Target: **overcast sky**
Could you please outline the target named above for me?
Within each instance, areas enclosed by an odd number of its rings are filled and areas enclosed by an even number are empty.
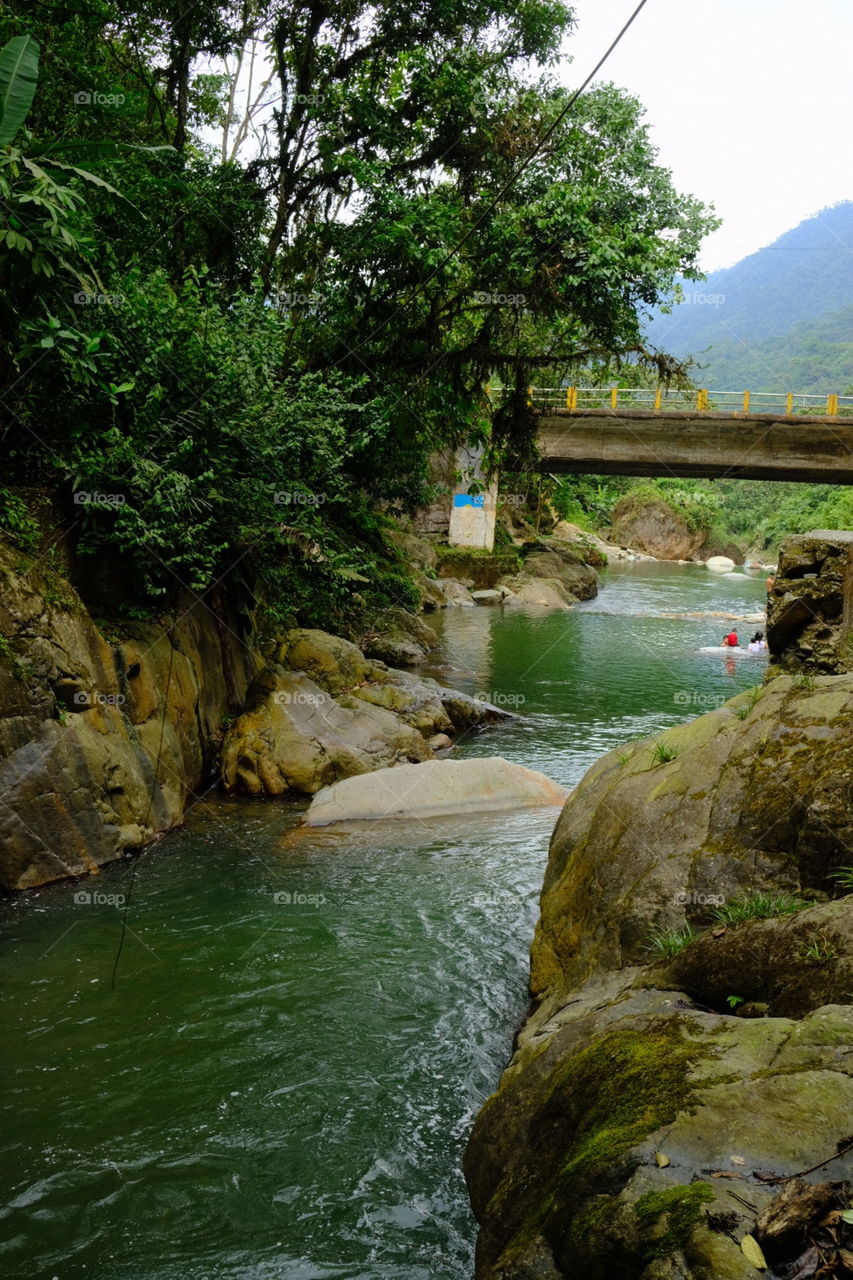
[[[714,204],[725,225],[705,242],[702,264],[705,271],[727,266],[768,243],[826,205],[853,198],[853,0],[650,0],[599,76],[631,91],[643,101],[662,163],[673,171],[678,188]],[[637,0],[573,0],[579,27],[565,47],[575,60],[559,74],[567,84],[577,84],[588,74],[637,5]]]

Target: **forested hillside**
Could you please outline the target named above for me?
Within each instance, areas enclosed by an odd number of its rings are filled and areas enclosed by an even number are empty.
[[[665,296],[678,273],[694,274],[699,244],[714,221],[696,201],[676,192],[650,145],[639,102],[604,84],[573,104],[547,71],[574,19],[561,0],[363,4],[176,6],[156,0],[135,9],[87,0],[71,13],[62,3],[25,1],[0,17],[5,115],[0,139],[1,351],[5,372],[0,524],[34,550],[33,488],[59,502],[75,553],[93,553],[115,603],[139,611],[186,588],[203,594],[222,581],[282,618],[338,623],[373,601],[407,602],[408,590],[384,534],[387,509],[411,510],[428,497],[428,460],[435,450],[482,433],[487,423],[483,387],[496,377],[509,389],[495,436],[515,447],[531,430],[525,390],[540,365],[567,371],[584,362],[643,351],[638,311]],[[249,113],[239,94],[250,62],[264,90]]]
[[[826,209],[732,267],[711,273],[701,286],[682,281],[683,301],[668,315],[657,310],[646,328],[650,341],[682,357],[692,356],[698,361],[697,379],[704,385],[720,389],[792,390],[819,394],[846,390],[853,382],[853,201]]]

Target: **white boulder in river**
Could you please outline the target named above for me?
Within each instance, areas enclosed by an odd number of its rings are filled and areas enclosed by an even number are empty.
[[[318,826],[344,821],[425,817],[563,804],[570,792],[540,773],[497,757],[460,760],[436,760],[381,769],[342,780],[319,790],[303,820],[307,825]]]
[[[735,563],[731,558],[724,556],[712,556],[705,563],[707,569],[717,572],[727,573],[735,568]]]

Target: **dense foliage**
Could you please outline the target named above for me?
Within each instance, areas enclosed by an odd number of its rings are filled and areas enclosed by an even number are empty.
[[[409,600],[377,511],[413,509],[428,496],[428,458],[437,449],[488,432],[485,384],[498,378],[506,388],[497,437],[514,452],[530,427],[523,390],[539,368],[567,372],[582,362],[625,356],[648,361],[638,314],[665,294],[678,272],[694,275],[698,244],[713,220],[694,200],[678,195],[650,144],[638,102],[609,85],[598,86],[566,113],[568,96],[547,73],[574,19],[562,0],[427,0],[415,9],[403,3],[194,5],[148,0],[129,11],[120,0],[86,0],[73,11],[60,0],[24,0],[0,18],[0,42],[27,36],[39,57],[37,90],[28,114],[0,152],[0,348],[5,370],[0,519],[20,538],[32,538],[15,486],[37,485],[62,495],[76,548],[110,561],[133,586],[133,608],[183,589],[203,593],[224,580],[280,617],[341,620],[368,601]]]

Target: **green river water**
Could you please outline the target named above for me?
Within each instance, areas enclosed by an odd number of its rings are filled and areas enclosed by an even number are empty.
[[[138,858],[126,939],[114,989],[110,979],[121,929],[115,904],[80,898],[127,894],[134,862],[124,862],[85,882],[50,886],[3,904],[2,999],[4,1061],[0,1278],[22,1280],[471,1280],[474,1230],[459,1164],[472,1117],[497,1080],[526,1007],[527,956],[555,810],[400,824],[356,838],[321,832],[283,840],[305,805],[222,801],[197,805],[185,825]],[[436,678],[521,712],[519,720],[462,741],[463,755],[502,755],[572,786],[604,750],[702,712],[762,678],[763,659],[696,653],[729,630],[723,618],[666,615],[762,610],[765,575],[719,577],[702,568],[633,563],[607,571],[600,597],[568,612],[454,609],[432,618],[444,641]]]

